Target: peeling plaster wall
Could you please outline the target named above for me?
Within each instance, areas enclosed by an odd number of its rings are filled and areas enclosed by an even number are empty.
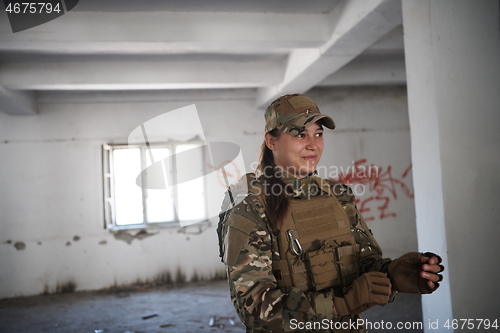
[[[214,218],[210,226],[148,230],[156,235],[134,238],[128,243],[104,229],[102,183],[101,145],[107,143],[125,143],[130,132],[145,121],[169,111],[196,103],[206,139],[210,141],[228,141],[240,145],[248,170],[257,160],[263,135],[263,112],[254,109],[255,90],[243,90],[202,92],[112,93],[104,94],[82,93],[75,94],[45,93],[39,96],[39,115],[22,117],[0,114],[0,230],[0,298],[54,292],[97,289],[134,283],[181,279],[208,279],[223,273],[223,266],[219,260]],[[325,113],[331,114],[337,124],[337,130],[325,135],[325,150],[322,162],[323,166],[352,167],[354,161],[362,160],[386,168],[390,166],[397,179],[406,182],[412,192],[411,178],[402,179],[401,175],[410,165],[410,143],[405,89],[400,87],[360,87],[356,88],[317,88],[308,93]],[[413,200],[397,191],[395,199],[369,179],[367,185],[372,188],[360,197],[360,204],[373,197],[375,193],[391,197],[389,208],[384,212],[394,214],[380,218],[379,204],[373,198],[365,203],[367,216],[375,216],[368,223],[389,257],[416,249]],[[179,124],[179,133],[165,133],[165,139],[189,135],[189,124]],[[398,185],[394,178],[386,184]]]

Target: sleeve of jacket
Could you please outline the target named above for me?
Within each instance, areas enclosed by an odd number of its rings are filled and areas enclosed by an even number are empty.
[[[292,331],[290,324],[293,318],[298,322],[322,321],[324,319],[333,319],[335,312],[333,290],[318,292],[303,292],[299,289],[293,288],[283,293],[278,287],[272,268],[272,240],[268,229],[260,223],[253,221],[252,217],[240,215],[236,212],[230,215],[227,221],[226,245],[227,253],[224,260],[227,268],[232,301],[239,316],[246,326],[261,329],[269,332],[274,330],[283,331]]]

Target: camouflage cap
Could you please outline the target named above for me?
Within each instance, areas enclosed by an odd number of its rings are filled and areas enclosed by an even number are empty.
[[[276,128],[285,133],[295,135],[300,133],[306,129],[312,124],[318,121],[327,128],[334,129],[335,125],[331,117],[320,113],[318,106],[309,98],[300,94],[291,94],[282,96],[277,99],[270,104],[265,113],[265,132],[268,132]]]

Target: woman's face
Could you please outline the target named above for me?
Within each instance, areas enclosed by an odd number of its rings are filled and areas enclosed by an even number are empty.
[[[265,136],[266,144],[273,152],[275,165],[279,167],[286,172],[298,178],[303,178],[315,171],[321,157],[324,146],[323,135],[323,129],[320,124],[314,123],[301,133],[296,135],[292,135],[285,133],[276,138],[267,132]]]

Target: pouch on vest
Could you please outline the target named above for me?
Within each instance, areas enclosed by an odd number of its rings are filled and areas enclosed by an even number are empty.
[[[355,244],[353,245],[348,245],[335,248],[333,247],[324,248],[310,252],[307,256],[309,260],[311,277],[312,277],[312,284],[316,291],[317,291],[338,286],[350,286],[359,275],[358,260],[359,244]]]

